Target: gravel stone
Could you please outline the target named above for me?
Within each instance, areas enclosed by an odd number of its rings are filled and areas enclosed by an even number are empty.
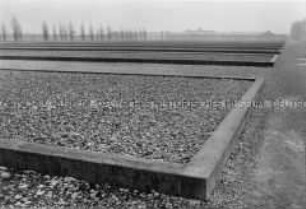
[[[12,176],[11,175],[9,172],[1,171],[0,171],[0,178],[4,179],[8,179]]]
[[[98,152],[115,153],[153,160],[158,160],[176,163],[187,163],[192,156],[197,152],[217,126],[223,119],[230,109],[219,106],[208,106],[208,102],[238,101],[251,85],[250,81],[243,81],[208,79],[198,79],[181,77],[108,75],[79,74],[67,73],[11,72],[5,71],[0,73],[3,78],[0,94],[1,98],[0,121],[0,137],[21,140],[25,140],[30,142],[63,146],[70,148],[88,150]],[[184,106],[185,102],[194,102],[194,107]],[[170,106],[163,107],[166,104]]]

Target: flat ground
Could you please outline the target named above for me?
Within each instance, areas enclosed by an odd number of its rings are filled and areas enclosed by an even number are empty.
[[[99,185],[91,186],[84,182],[71,178],[50,177],[31,172],[12,172],[13,176],[9,181],[3,178],[1,182],[2,188],[2,201],[5,205],[50,206],[59,205],[63,206],[84,205],[88,206],[98,205],[102,208],[210,208],[214,209],[229,208],[263,208],[267,209],[284,208],[305,209],[305,182],[306,178],[305,171],[305,117],[306,108],[301,109],[291,108],[282,111],[279,106],[274,108],[259,109],[254,111],[238,141],[234,151],[223,170],[222,180],[215,190],[211,201],[205,202],[166,196],[155,192],[145,193],[112,187],[108,185]],[[304,66],[297,67],[297,58],[305,57],[305,43],[288,43],[284,52],[273,69],[268,69],[263,73],[266,77],[266,86],[261,99],[265,101],[274,101],[278,98],[289,101],[300,100],[305,101],[305,84],[306,72]]]
[[[284,109],[280,107],[279,111],[270,111],[266,121],[266,125],[263,131],[264,142],[256,159],[256,165],[247,184],[251,186],[247,194],[245,202],[248,208],[305,208],[306,202],[306,173],[305,151],[306,135],[306,106],[302,108],[288,107]],[[306,57],[306,47],[305,43],[294,43],[290,42],[287,46],[286,50],[278,61],[276,66],[269,76],[267,81],[272,82],[266,86],[265,97],[266,100],[275,100],[278,98],[288,102],[305,101],[306,85],[306,67],[297,64],[300,62],[297,59]]]

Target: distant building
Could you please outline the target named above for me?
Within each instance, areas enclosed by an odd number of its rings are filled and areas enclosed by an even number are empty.
[[[261,36],[269,38],[269,37],[273,37],[274,35],[275,34],[270,31],[265,31],[267,32],[262,33]]]
[[[198,30],[187,30],[184,32],[190,35],[212,35],[216,33],[215,31],[211,30],[204,30],[201,28],[196,29]]]

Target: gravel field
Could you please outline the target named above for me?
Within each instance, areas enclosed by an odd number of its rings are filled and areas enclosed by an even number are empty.
[[[222,61],[238,61],[261,62],[269,62],[273,55],[252,54],[222,53],[217,53],[179,52],[156,52],[144,51],[140,52],[108,51],[109,52],[103,51],[17,51],[8,51],[0,51],[0,56],[21,56],[54,57],[75,57],[104,58],[108,58],[141,59],[151,59],[176,60],[199,60]]]
[[[85,208],[126,209],[147,208],[154,209],[158,208],[169,209],[230,209],[245,208],[245,195],[251,191],[252,185],[246,184],[251,173],[250,171],[254,168],[257,149],[263,139],[262,133],[262,129],[264,125],[264,117],[262,113],[258,112],[253,115],[251,119],[247,121],[246,127],[238,139],[237,145],[223,169],[222,175],[221,179],[213,193],[211,201],[206,202],[170,196],[158,193],[154,191],[142,192],[117,187],[106,184],[95,185],[91,185],[86,182],[69,177],[64,177],[44,175],[33,171],[17,171],[4,167],[0,167],[0,205],[9,208],[23,207],[30,208],[61,208],[65,207],[76,208]]]
[[[179,77],[154,76],[134,76],[52,73],[24,72],[1,71],[0,77],[1,81],[0,91],[1,101],[0,137],[23,140],[38,143],[50,144],[100,152],[107,152],[124,154],[141,158],[177,163],[187,163],[194,154],[198,151],[225,116],[229,110],[220,107],[212,108],[200,102],[215,101],[238,101],[250,86],[252,82],[244,81],[205,79],[195,79]],[[176,103],[177,107],[160,107],[163,101],[165,105],[171,102],[191,101],[195,104],[192,108]],[[116,106],[108,106],[111,101]],[[117,106],[121,102],[122,106]]]

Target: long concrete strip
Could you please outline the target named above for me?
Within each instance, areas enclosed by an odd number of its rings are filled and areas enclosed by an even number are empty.
[[[154,64],[129,64],[128,66],[121,64],[108,64],[73,62],[64,62],[42,61],[3,60],[0,60],[0,70],[27,71],[33,72],[37,71],[40,72],[58,72],[63,73],[106,74],[134,75],[162,76],[172,76],[181,77],[198,78],[202,79],[205,78],[224,79],[243,80],[247,80],[254,81],[255,77],[249,74],[241,76],[237,75],[229,75],[229,73],[222,73],[222,75],[214,73],[214,70],[221,70],[226,72],[228,68],[214,66],[213,68],[208,66],[204,67],[200,67],[192,68],[189,66],[179,65],[181,66],[173,65],[174,66],[168,65],[167,66]],[[208,69],[210,73],[207,72]]]
[[[44,51],[43,52],[23,51],[10,52],[0,53],[0,59],[5,60],[22,60],[55,61],[65,61],[86,62],[90,62],[131,63],[151,63],[168,64],[191,65],[205,65],[238,66],[245,66],[268,67],[273,67],[274,63],[267,59],[271,56],[266,57],[264,56],[255,56],[251,57],[247,56],[249,58],[244,60],[242,56],[238,56],[230,57],[227,55],[221,58],[218,56],[211,56],[199,54],[190,54],[186,53],[180,54],[173,54],[169,53],[164,54],[156,53],[142,53],[138,54],[132,53],[127,54],[125,53],[91,53],[87,53],[83,54],[80,52],[74,53],[70,52],[59,51],[57,52],[53,51],[53,53]]]
[[[148,52],[146,51],[153,52],[202,52],[207,53],[205,52],[222,53],[235,53],[240,54],[238,53],[257,54],[280,54],[280,50],[266,49],[234,49],[228,48],[230,49],[222,48],[201,48],[203,49],[192,48],[188,49],[184,48],[160,48],[128,47],[122,47],[118,48],[110,47],[70,47],[72,46],[67,47],[63,47],[57,46],[59,47],[0,47],[1,52],[2,51],[12,50],[25,51],[120,51],[125,52],[123,51],[130,52]]]

